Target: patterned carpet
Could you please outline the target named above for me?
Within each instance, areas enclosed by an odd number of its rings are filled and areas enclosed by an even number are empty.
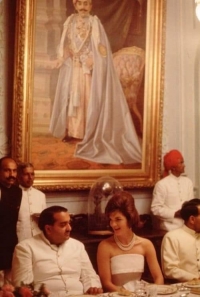
[[[137,169],[141,168],[141,164],[116,165],[104,164],[99,164],[85,160],[73,157],[74,152],[76,144],[79,140],[71,140],[68,142],[63,142],[59,139],[53,137],[49,135],[44,136],[38,135],[37,136],[33,136],[32,141],[32,161],[36,170],[77,170],[92,169],[90,170],[98,169],[96,170],[103,169]]]

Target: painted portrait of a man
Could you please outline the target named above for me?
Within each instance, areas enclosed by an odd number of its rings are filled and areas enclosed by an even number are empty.
[[[55,26],[45,26],[46,34],[40,34],[47,22],[45,18],[36,20],[35,79],[33,125],[33,140],[35,144],[32,156],[37,155],[38,166],[52,169],[57,168],[103,168],[109,165],[115,168],[140,168],[142,156],[143,118],[145,51],[146,0],[105,1],[89,0],[67,0],[66,5],[60,4],[59,8],[62,12],[55,32]],[[49,17],[48,10],[52,13],[55,19],[48,22],[55,22],[56,18],[54,14],[59,11],[42,1],[36,7],[36,15],[44,15]],[[45,93],[46,98],[42,98],[43,104],[47,103],[47,109],[44,110],[46,123],[42,132],[39,128],[42,115],[40,98],[43,91],[42,81],[45,82]],[[41,46],[41,41],[45,36],[47,44],[44,50]],[[45,55],[46,61],[41,70],[42,59]],[[42,161],[38,158],[42,152]],[[52,155],[56,150],[56,158]]]

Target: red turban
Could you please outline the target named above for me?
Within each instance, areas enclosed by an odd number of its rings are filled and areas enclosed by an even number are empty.
[[[177,150],[171,150],[171,151],[167,153],[164,157],[164,172],[163,176],[167,176],[168,175],[170,170],[174,167],[177,166],[178,162],[178,159],[182,159],[183,157],[181,153]]]

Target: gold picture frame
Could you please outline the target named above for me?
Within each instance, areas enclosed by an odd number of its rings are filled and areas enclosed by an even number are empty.
[[[115,178],[127,189],[152,187],[160,177],[161,171],[162,125],[163,115],[164,69],[166,0],[147,0],[146,21],[145,68],[144,81],[143,131],[142,142],[142,161],[139,167],[132,168],[129,166],[110,166],[107,164],[100,168],[91,169],[86,166],[80,169],[77,164],[73,163],[72,169],[70,166],[65,169],[61,168],[54,168],[50,160],[48,168],[40,168],[40,163],[47,150],[40,151],[40,154],[34,151],[38,143],[38,139],[34,138],[37,133],[46,129],[42,120],[39,127],[35,124],[34,119],[35,114],[39,114],[41,110],[40,106],[46,99],[43,100],[47,91],[46,81],[49,80],[51,69],[51,61],[48,60],[50,50],[47,43],[49,37],[47,34],[45,39],[37,39],[43,29],[47,30],[51,26],[51,34],[57,25],[63,22],[65,15],[60,15],[57,8],[47,7],[45,11],[41,6],[49,2],[41,0],[17,0],[16,24],[15,65],[14,84],[13,117],[12,155],[18,162],[23,161],[29,161],[33,163],[35,167],[35,186],[45,191],[82,190],[89,189],[97,178],[108,175]],[[40,50],[40,59],[37,59],[36,46],[40,49],[46,47],[49,54],[43,55]],[[58,22],[49,23],[47,18],[52,19],[52,12],[53,8]],[[37,99],[38,106],[36,107],[35,95],[39,88],[40,94]],[[46,146],[52,142],[51,136],[47,140],[43,140]],[[36,6],[39,6],[43,14],[37,12]],[[44,72],[46,77],[45,84],[42,83]],[[51,5],[55,2],[64,3],[64,1],[50,1]],[[36,78],[35,69],[39,69],[39,74]],[[136,0],[140,5],[146,0]],[[59,38],[54,33],[54,39]],[[43,67],[39,64],[43,60]],[[140,29],[138,25],[136,34]],[[48,108],[44,103],[44,109]],[[41,21],[42,17],[45,21]],[[43,68],[45,64],[45,72]]]

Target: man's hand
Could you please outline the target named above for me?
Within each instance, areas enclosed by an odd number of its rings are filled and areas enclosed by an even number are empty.
[[[103,293],[103,289],[101,288],[94,287],[90,287],[86,293],[89,294],[90,294],[94,295]]]
[[[64,60],[62,59],[56,59],[54,62],[54,67],[52,68],[60,68],[63,63]]]

